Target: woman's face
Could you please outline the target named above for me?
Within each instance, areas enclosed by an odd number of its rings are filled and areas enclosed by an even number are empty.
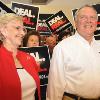
[[[39,37],[36,35],[30,35],[28,39],[27,46],[28,47],[40,46],[39,45]]]
[[[9,22],[5,27],[3,32],[2,32],[5,38],[6,43],[8,43],[10,45],[17,46],[17,48],[20,44],[21,45],[23,38],[26,33],[26,31],[23,25],[23,23],[18,20],[13,20]]]

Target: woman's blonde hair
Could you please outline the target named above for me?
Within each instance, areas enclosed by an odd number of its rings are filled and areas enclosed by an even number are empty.
[[[17,15],[14,13],[7,13],[0,16],[0,28],[4,27],[6,24],[13,20],[17,20],[23,23],[23,21],[22,16]],[[0,30],[0,39],[2,42],[4,38]]]
[[[13,13],[7,13],[0,16],[0,25],[4,25],[11,21],[12,20],[18,20],[22,22],[22,16],[17,15]]]

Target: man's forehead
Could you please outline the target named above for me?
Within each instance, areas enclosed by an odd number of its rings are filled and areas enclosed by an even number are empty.
[[[83,13],[85,12],[83,11],[89,12],[87,11],[91,11],[95,13],[96,15],[96,11],[91,7],[84,7],[78,10],[78,14]]]

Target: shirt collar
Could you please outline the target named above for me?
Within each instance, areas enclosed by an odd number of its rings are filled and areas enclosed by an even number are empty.
[[[77,38],[83,42],[84,43],[88,45],[90,45],[88,41],[85,39],[76,31],[75,33],[76,37]],[[94,36],[91,42],[91,46],[95,41],[95,39]]]

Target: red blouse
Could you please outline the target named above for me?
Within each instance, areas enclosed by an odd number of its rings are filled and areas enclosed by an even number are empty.
[[[20,79],[18,75],[16,67],[14,61],[12,54],[13,53],[7,50],[7,49],[2,46],[0,48],[0,100],[21,100],[21,86]],[[40,80],[38,74],[38,72],[36,70],[37,65],[33,57],[32,57],[26,53],[18,50],[17,54],[16,58],[17,56],[17,58],[20,62],[24,68],[34,79],[36,83],[38,91],[38,96],[39,100],[41,100],[40,95]]]

